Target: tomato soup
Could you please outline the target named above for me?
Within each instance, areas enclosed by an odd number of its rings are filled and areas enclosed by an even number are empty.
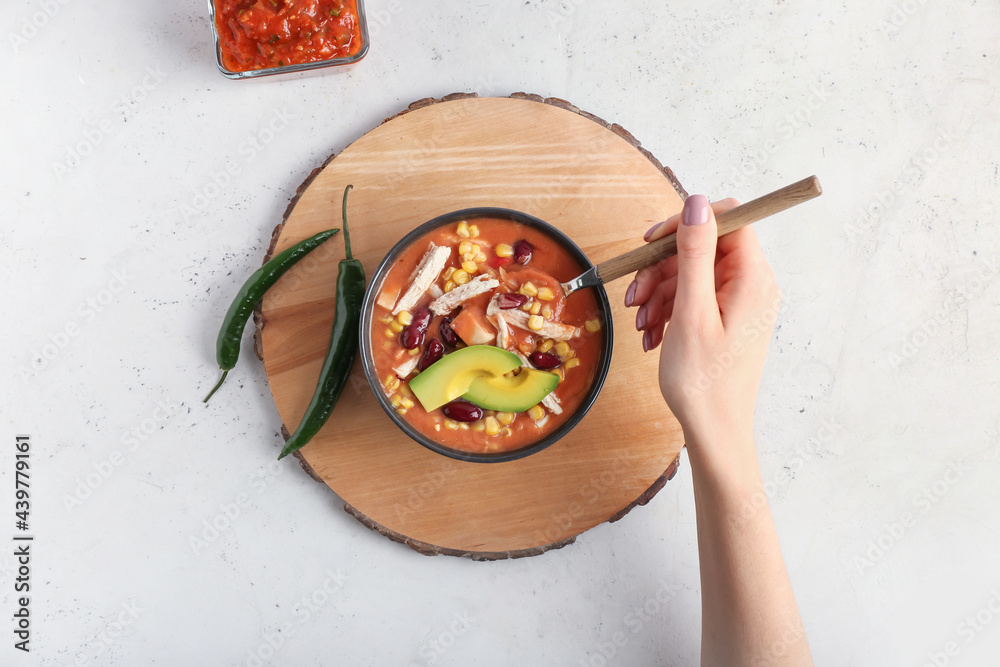
[[[567,250],[539,229],[501,218],[476,218],[442,226],[420,237],[397,257],[380,286],[371,322],[372,360],[383,389],[393,408],[415,429],[448,448],[473,453],[507,452],[527,447],[564,424],[580,406],[591,387],[600,364],[603,341],[601,311],[592,290],[582,290],[566,298],[559,283],[576,277],[584,270]],[[492,345],[517,355],[523,363],[507,376],[519,375],[524,368],[557,374],[559,383],[541,400],[516,413],[483,409],[461,400],[428,411],[409,387],[410,381],[456,350],[475,345]]]
[[[220,44],[223,65],[228,71],[241,72],[345,58],[359,53],[363,45],[357,0],[214,0],[216,28]]]

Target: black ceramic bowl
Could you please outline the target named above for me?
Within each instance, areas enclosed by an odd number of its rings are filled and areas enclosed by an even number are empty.
[[[400,254],[418,239],[429,232],[442,226],[453,225],[463,220],[473,222],[478,218],[499,218],[535,228],[556,241],[579,263],[583,271],[593,266],[580,248],[563,233],[551,225],[535,217],[509,209],[483,207],[460,210],[442,215],[415,228],[394,245],[375,271],[366,292],[360,324],[360,353],[364,372],[377,400],[390,419],[408,436],[430,450],[458,460],[484,463],[510,461],[542,451],[563,437],[581,421],[598,397],[610,367],[613,343],[612,311],[605,290],[599,286],[593,288],[601,318],[603,339],[601,354],[592,384],[579,407],[559,428],[531,444],[516,450],[494,453],[474,453],[451,448],[420,432],[395,410],[386,396],[375,366],[371,339],[372,319],[376,300],[386,276]]]

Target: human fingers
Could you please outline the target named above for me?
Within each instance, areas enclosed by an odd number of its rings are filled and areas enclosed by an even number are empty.
[[[676,276],[677,258],[675,256],[639,270],[626,292],[625,306],[640,306],[648,300],[656,287],[662,282]]]
[[[673,302],[678,278],[675,276],[658,284],[649,298],[638,310],[636,317],[636,328],[641,331],[651,326],[661,319],[661,313],[666,302]]]
[[[647,267],[638,271],[634,279],[626,291],[625,306],[640,306],[646,302],[658,283],[662,280],[676,275],[677,267],[676,255],[675,255],[651,267]],[[684,211],[652,226],[643,237],[646,242],[654,241],[676,232]],[[733,198],[728,198],[711,204],[712,209],[716,214],[720,214],[739,205],[739,201]]]
[[[717,226],[714,213],[706,197],[702,195],[690,195],[685,203],[682,222],[677,231],[678,275],[674,308],[674,317],[693,323],[706,317],[718,320],[719,314],[716,296],[715,266],[717,243]]]

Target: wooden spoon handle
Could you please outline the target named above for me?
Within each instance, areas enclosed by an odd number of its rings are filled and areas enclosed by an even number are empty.
[[[822,194],[822,188],[816,176],[809,177],[739,206],[717,217],[719,237],[814,198]],[[605,283],[627,275],[676,254],[676,232],[663,238],[598,264],[596,268],[601,281]]]

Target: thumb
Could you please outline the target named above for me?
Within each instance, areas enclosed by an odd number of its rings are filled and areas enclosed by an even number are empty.
[[[718,306],[716,297],[715,266],[718,233],[715,215],[705,195],[691,195],[685,201],[681,223],[676,231],[678,263],[678,274],[673,316],[680,319],[702,316],[709,308],[718,315]]]

